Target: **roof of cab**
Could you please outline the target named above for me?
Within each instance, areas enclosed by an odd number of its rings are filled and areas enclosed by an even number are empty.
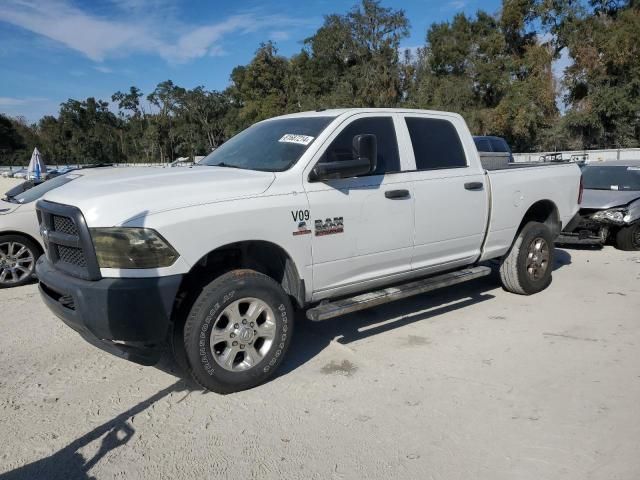
[[[337,117],[345,114],[372,113],[409,113],[432,114],[444,114],[462,118],[459,114],[451,112],[428,110],[396,108],[340,108],[338,109],[320,109],[313,111],[308,111],[288,114],[271,118],[274,119],[311,117]]]

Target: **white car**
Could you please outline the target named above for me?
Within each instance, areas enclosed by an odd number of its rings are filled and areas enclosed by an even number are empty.
[[[36,260],[45,251],[39,231],[39,227],[35,209],[36,201],[46,193],[86,174],[75,172],[49,180],[29,189],[14,195],[8,195],[0,201],[0,288],[19,286],[29,282],[34,277]],[[11,190],[20,190],[18,187]]]
[[[498,259],[503,288],[518,294],[535,294],[550,285],[554,259],[553,240],[578,210],[580,171],[576,164],[510,165],[491,171],[484,169],[470,133],[461,115],[443,112],[393,109],[346,109],[299,113],[259,122],[223,144],[195,167],[176,169],[124,169],[92,178],[81,179],[45,195],[37,204],[48,253],[36,263],[42,297],[49,308],[87,341],[116,355],[151,366],[170,350],[201,386],[224,393],[250,388],[266,380],[282,361],[294,331],[295,305],[311,320],[318,321],[487,275],[492,270],[479,262]]]

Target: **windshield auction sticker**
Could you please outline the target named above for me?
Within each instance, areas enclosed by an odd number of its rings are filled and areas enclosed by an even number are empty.
[[[314,137],[305,135],[293,134],[284,134],[279,140],[279,142],[284,143],[293,143],[308,146],[314,139]]]

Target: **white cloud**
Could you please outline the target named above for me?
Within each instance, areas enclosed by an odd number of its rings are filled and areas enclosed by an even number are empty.
[[[10,97],[0,97],[0,107],[9,107],[25,105],[39,102],[45,100],[45,99],[37,97],[18,98]]]
[[[103,73],[108,74],[112,73],[114,71],[110,68],[102,65],[97,65],[93,67],[96,71]]]
[[[452,9],[459,10],[464,8],[467,4],[468,3],[464,0],[455,0],[448,2],[446,5],[447,8]]]
[[[269,38],[274,41],[282,41],[287,40],[291,37],[290,36],[289,32],[280,30],[276,31],[272,31],[269,35]]]
[[[101,62],[107,58],[122,57],[135,53],[158,55],[170,62],[179,63],[209,55],[220,55],[223,51],[220,43],[227,34],[244,34],[263,29],[271,29],[280,26],[292,28],[309,22],[279,15],[260,15],[256,12],[231,16],[217,23],[206,25],[193,25],[179,24],[167,12],[173,8],[168,0],[113,0],[120,15],[115,17],[100,16],[87,13],[71,4],[69,0],[52,0],[43,4],[28,0],[9,0],[0,11],[0,20],[41,35],[80,53],[94,61]],[[140,11],[146,14],[133,16],[127,12]]]

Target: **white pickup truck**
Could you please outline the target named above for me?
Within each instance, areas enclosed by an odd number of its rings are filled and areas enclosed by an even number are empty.
[[[279,366],[291,341],[296,310],[305,310],[309,320],[317,321],[483,276],[491,271],[480,263],[497,258],[504,288],[518,294],[533,294],[551,284],[554,238],[578,210],[580,171],[574,163],[485,171],[469,131],[461,116],[444,112],[392,109],[346,109],[297,113],[263,121],[238,134],[205,158],[201,166],[182,169],[120,169],[77,180],[47,194],[36,206],[47,254],[36,263],[42,298],[57,316],[97,347],[141,364],[154,365],[163,353],[170,350],[201,386],[222,393],[243,390],[264,382]]]

